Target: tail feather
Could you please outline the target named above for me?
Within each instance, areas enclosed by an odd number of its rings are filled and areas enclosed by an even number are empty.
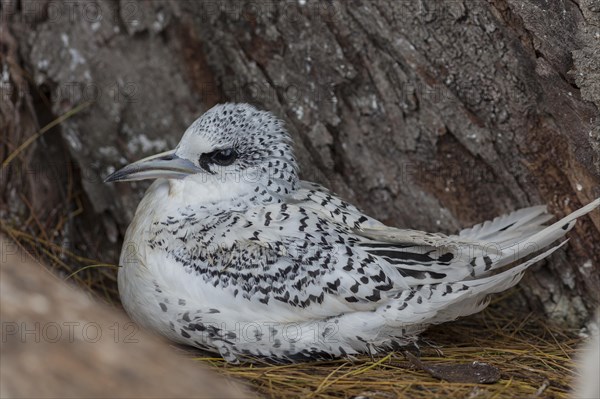
[[[503,272],[490,276],[458,283],[442,284],[454,287],[453,290],[459,287],[458,294],[454,300],[448,303],[446,298],[439,298],[440,302],[444,304],[443,308],[439,309],[437,313],[432,319],[432,323],[436,324],[454,320],[459,317],[465,316],[476,313],[484,309],[489,303],[489,295],[505,291],[517,284],[522,278],[526,269],[538,261],[547,257],[569,241],[566,240],[525,262]],[[442,287],[436,292],[445,292],[446,288]]]
[[[573,228],[577,218],[585,215],[600,206],[600,198],[548,226],[541,226],[542,221],[547,221],[545,214],[539,212],[541,207],[526,208],[523,213],[515,212],[510,215],[499,218],[503,221],[505,217],[508,223],[499,223],[495,221],[487,227],[484,233],[490,237],[487,241],[490,247],[496,247],[490,254],[474,256],[470,263],[473,268],[472,277],[478,277],[487,275],[494,271],[540,250],[562,237]],[[509,226],[502,231],[498,230],[496,236],[491,232],[499,226]],[[512,214],[523,217],[528,222],[516,221]],[[513,230],[517,237],[507,238]],[[466,234],[471,234],[468,230]],[[511,227],[510,223],[514,223]]]
[[[411,290],[404,291],[393,300],[394,306],[382,305],[378,313],[387,320],[388,324],[392,327],[423,326],[451,321],[459,317],[469,315],[482,310],[489,304],[489,295],[507,290],[518,283],[522,277],[525,270],[536,262],[548,256],[566,243],[565,241],[527,261],[503,272],[494,275],[471,280],[424,285],[415,287]]]
[[[497,217],[491,221],[487,221],[467,229],[462,230],[458,236],[462,239],[467,239],[481,241],[497,241],[502,240],[505,236],[510,237],[518,233],[523,229],[529,230],[536,226],[540,226],[544,223],[552,218],[552,215],[548,214],[545,206],[535,206],[518,210],[511,213]]]

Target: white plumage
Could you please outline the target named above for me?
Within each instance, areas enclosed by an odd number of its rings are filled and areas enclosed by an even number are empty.
[[[599,199],[548,227],[543,225],[553,217],[540,206],[523,209],[467,229],[454,236],[388,227],[373,219],[319,185],[299,180],[290,139],[280,121],[269,114],[242,103],[215,106],[190,126],[175,150],[136,162],[109,176],[108,181],[157,178],[140,204],[125,237],[118,279],[121,298],[125,309],[136,322],[179,342],[219,353],[230,362],[243,357],[266,357],[281,361],[326,358],[384,351],[413,342],[428,325],[444,322],[480,311],[488,304],[488,295],[513,287],[530,265],[544,258],[562,246],[565,241],[543,250],[571,230],[577,218],[599,206]],[[518,264],[519,260],[533,254],[537,256]]]

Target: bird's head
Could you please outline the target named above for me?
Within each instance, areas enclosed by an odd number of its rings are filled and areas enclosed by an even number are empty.
[[[128,181],[163,178],[173,182],[201,186],[205,189],[235,192],[242,195],[245,191],[265,192],[275,196],[283,196],[295,190],[298,183],[297,164],[294,157],[291,140],[281,121],[268,112],[260,111],[247,104],[222,104],[212,108],[195,121],[186,131],[177,147],[173,150],[151,156],[128,165],[107,177],[105,182]]]

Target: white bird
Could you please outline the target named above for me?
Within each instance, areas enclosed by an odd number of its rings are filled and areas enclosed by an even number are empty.
[[[488,305],[490,295],[514,286],[529,266],[551,254],[567,241],[543,249],[565,235],[573,226],[577,218],[600,206],[600,198],[550,226],[542,225],[552,218],[543,205],[523,209],[465,230],[454,236],[389,227],[368,216],[319,185],[299,180],[290,137],[280,120],[247,104],[227,104],[214,106],[187,129],[176,149],[135,162],[112,174],[106,181],[157,179],[146,193],[125,236],[118,277],[119,290],[123,306],[134,321],[177,342],[216,352],[229,362],[261,356],[280,362],[378,353],[413,343],[428,325],[442,323],[480,311]],[[515,262],[534,253],[538,255],[520,263]]]

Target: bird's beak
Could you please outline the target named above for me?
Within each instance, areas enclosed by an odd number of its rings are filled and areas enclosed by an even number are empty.
[[[148,157],[128,165],[108,176],[104,182],[130,181],[161,178],[176,179],[180,179],[192,174],[201,172],[202,170],[189,160],[178,157],[175,153],[175,149]]]

